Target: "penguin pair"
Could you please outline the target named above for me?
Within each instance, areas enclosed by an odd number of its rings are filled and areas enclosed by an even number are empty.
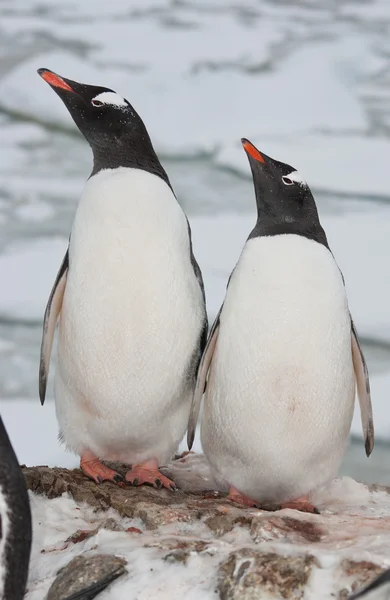
[[[0,598],[6,600],[22,600],[25,593],[28,571],[32,535],[31,516],[29,500],[25,482],[14,451],[0,415]]]
[[[201,433],[203,449],[218,478],[230,485],[230,498],[249,504],[264,502],[298,502],[297,507],[307,508],[306,494],[336,473],[343,454],[350,429],[357,378],[367,453],[372,451],[373,434],[368,376],[355,329],[348,310],[343,279],[329,249],[310,190],[295,169],[261,154],[248,140],[242,140],[252,169],[259,217],[229,281],[226,298],[208,338],[204,288],[200,269],[193,255],[189,222],[177,202],[167,175],[157,157],[143,122],[128,101],[109,89],[74,82],[43,68],[37,72],[58,94],[93,150],[94,166],[77,208],[68,248],[51,293],[45,313],[40,366],[40,398],[44,402],[53,334],[59,318],[59,331],[55,391],[60,434],[68,448],[80,456],[80,468],[96,482],[121,480],[121,476],[100,461],[120,461],[133,465],[124,478],[135,486],[144,483],[176,490],[175,484],[161,474],[157,468],[171,458],[188,427],[188,444],[192,446],[203,390],[208,379]]]

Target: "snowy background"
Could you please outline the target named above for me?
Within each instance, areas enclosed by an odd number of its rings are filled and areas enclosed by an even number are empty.
[[[344,274],[352,313],[363,342],[371,376],[376,434],[383,442],[366,463],[361,442],[352,445],[342,471],[363,479],[389,482],[390,394],[390,199],[388,162],[390,158],[390,3],[386,0],[166,0],[118,0],[114,2],[42,0],[0,0],[0,409],[22,463],[76,464],[75,458],[64,454],[57,444],[53,404],[39,405],[37,383],[41,323],[47,297],[64,252],[78,198],[91,169],[91,152],[59,99],[35,72],[44,66],[74,80],[111,87],[128,98],[142,116],[180,200],[191,221],[196,255],[204,275],[210,319],[214,317],[224,296],[227,279],[255,219],[255,204],[249,168],[239,140],[247,136],[263,151],[298,168],[312,187],[332,250]],[[352,433],[360,437],[360,422],[356,414]]]

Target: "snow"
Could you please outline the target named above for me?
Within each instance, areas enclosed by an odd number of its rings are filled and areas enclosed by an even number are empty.
[[[316,133],[300,133],[285,135],[251,135],[251,142],[268,156],[291,165],[300,171],[313,191],[323,191],[346,194],[357,197],[389,197],[389,186],[387,176],[387,157],[390,151],[390,140],[386,138],[366,137],[355,135]],[[246,177],[251,177],[249,165],[241,146],[237,141],[222,148],[215,160],[220,167],[228,168]]]
[[[58,237],[34,239],[27,243],[13,243],[9,245],[4,253],[0,255],[0,281],[2,281],[2,290],[0,304],[0,314],[9,318],[27,321],[42,321],[44,312],[49,294],[67,247],[68,240]]]
[[[94,513],[92,509],[85,506],[78,507],[74,501],[65,497],[48,501],[46,498],[35,497],[30,493],[34,527],[34,540],[30,568],[30,575],[26,600],[42,600],[46,593],[57,571],[78,554],[97,552],[117,555],[127,559],[129,574],[119,579],[108,589],[99,595],[99,599],[111,598],[115,589],[115,600],[134,598],[144,599],[151,598],[167,599],[182,598],[194,599],[213,598],[213,582],[209,580],[204,586],[204,568],[207,558],[195,559],[188,572],[180,566],[170,564],[162,560],[163,553],[155,548],[144,548],[145,544],[153,545],[157,537],[155,532],[144,531],[141,535],[133,533],[109,531],[102,529],[93,537],[62,550],[50,549],[61,546],[66,539],[78,529],[91,530],[108,517],[115,518],[126,529],[130,527],[142,528],[142,524],[137,520],[119,518],[115,511],[111,510],[106,513]],[[198,533],[198,528],[192,531],[189,525],[179,525],[176,531],[170,532],[170,527],[166,526],[166,536],[178,534],[188,538]],[[47,552],[41,553],[42,548],[50,548]],[[210,561],[216,566],[218,559]],[[198,526],[202,530],[207,527]]]
[[[370,492],[365,486],[347,478],[333,481],[316,499],[323,512],[320,516],[310,516],[288,510],[266,515],[284,516],[312,522],[325,528],[326,534],[323,540],[308,544],[270,535],[268,540],[255,543],[247,529],[236,526],[233,531],[217,539],[202,521],[171,523],[150,532],[139,519],[121,518],[112,508],[102,514],[83,504],[79,505],[66,495],[50,500],[30,493],[34,534],[27,595],[25,600],[42,600],[58,571],[77,555],[99,553],[114,554],[127,560],[127,573],[111,584],[99,597],[103,600],[107,598],[148,600],[154,598],[173,600],[185,598],[191,600],[210,600],[215,598],[217,565],[231,552],[244,547],[292,555],[308,551],[318,558],[319,568],[315,568],[305,594],[305,600],[324,600],[330,597],[338,565],[343,558],[372,561],[383,566],[390,566],[388,550],[390,542],[390,497],[383,492]],[[187,565],[164,561],[168,541],[185,542],[201,539],[209,544],[208,550],[190,555]],[[112,531],[101,528],[91,537],[74,544],[64,542],[77,530],[90,531],[96,528],[108,518],[114,518],[124,531]],[[143,533],[132,533],[125,530],[134,526]],[[251,515],[265,514],[252,508]]]
[[[36,70],[44,65],[62,76],[78,81],[108,87],[127,98],[143,118],[158,150],[168,156],[192,156],[197,153],[214,152],[253,132],[257,135],[280,136],[302,135],[306,132],[353,130],[361,143],[365,139],[367,123],[365,114],[358,100],[344,82],[342,69],[339,65],[340,51],[344,50],[345,41],[332,47],[317,42],[293,52],[276,68],[269,71],[265,69],[260,76],[250,76],[241,63],[253,52],[245,46],[248,39],[257,47],[253,54],[260,62],[270,60],[273,41],[266,31],[262,43],[266,44],[268,56],[262,56],[259,42],[262,25],[245,33],[241,43],[240,68],[229,70],[206,68],[222,60],[221,55],[210,57],[210,49],[216,47],[207,38],[207,25],[203,27],[201,37],[194,41],[185,29],[170,30],[162,53],[156,53],[153,45],[153,65],[151,56],[139,52],[152,47],[140,41],[157,33],[156,24],[151,22],[138,24],[131,36],[128,22],[114,24],[101,22],[91,29],[89,25],[72,23],[72,33],[83,32],[88,28],[89,35],[96,36],[97,46],[105,35],[109,41],[95,61],[58,51],[28,58],[3,78],[0,90],[0,107],[13,114],[75,130],[75,125],[59,99],[55,97],[49,87],[45,90]],[[112,66],[113,62],[121,66],[124,47],[129,46],[129,56],[137,56],[137,63],[131,70]],[[234,28],[231,23],[221,35],[225,47],[234,48],[230,41]],[[210,22],[209,38],[215,36]],[[159,99],[159,111],[155,106],[156,93]],[[199,55],[204,47],[208,58]],[[294,86],[288,84],[293,72]],[[286,103],[286,86],[288,90],[288,103]],[[332,152],[338,152],[335,144]],[[171,53],[175,59],[168,60]],[[229,64],[229,56],[224,58]]]
[[[390,252],[390,238],[388,234],[388,224],[390,220],[390,207],[376,203],[357,204],[337,215],[326,214],[320,218],[328,237],[329,243],[338,264],[344,274],[350,308],[360,335],[390,342],[390,318],[388,308],[390,301],[390,279],[384,275],[388,271],[387,258]],[[69,241],[59,237],[47,237],[23,242],[10,244],[0,256],[0,279],[3,285],[0,300],[0,317],[18,319],[28,322],[41,323],[48,296]],[[221,215],[194,216],[190,218],[193,233],[194,251],[204,276],[208,311],[211,319],[215,317],[224,298],[228,278],[238,259],[246,239],[255,224],[254,198],[248,197],[248,208],[252,204],[254,211],[250,214],[225,213]]]

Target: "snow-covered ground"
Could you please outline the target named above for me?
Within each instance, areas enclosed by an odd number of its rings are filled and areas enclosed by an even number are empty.
[[[114,554],[127,560],[127,573],[110,585],[98,598],[117,600],[135,598],[139,600],[166,599],[210,600],[215,598],[218,581],[218,566],[232,552],[244,547],[254,551],[271,552],[291,557],[308,553],[319,561],[313,568],[304,595],[305,600],[329,600],[336,591],[347,589],[354,579],[340,572],[341,560],[366,561],[385,567],[390,567],[390,496],[383,492],[371,492],[364,486],[347,477],[334,482],[326,491],[320,491],[314,499],[322,511],[321,515],[306,515],[290,510],[269,513],[248,509],[246,514],[249,519],[257,516],[265,520],[252,522],[251,528],[237,525],[230,532],[218,536],[201,520],[177,520],[151,530],[140,517],[131,519],[121,517],[113,509],[100,513],[85,505],[80,505],[66,495],[52,500],[30,494],[34,527],[34,538],[26,600],[42,600],[58,571],[77,555],[91,556],[96,553]],[[197,540],[204,543],[203,550],[191,551],[186,562],[166,559],[169,549],[182,548]],[[87,531],[95,530],[108,518],[114,519],[121,531],[111,531],[101,527],[89,538],[73,543],[66,540],[78,530]],[[299,521],[305,522],[314,537],[306,539],[299,534]],[[220,514],[226,514],[231,508],[220,505]],[[283,529],[289,522],[291,528]],[[271,594],[267,598],[278,597]]]

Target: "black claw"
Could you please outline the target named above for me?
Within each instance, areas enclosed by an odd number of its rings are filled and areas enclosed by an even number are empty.
[[[164,486],[163,485],[160,479],[156,478],[158,479],[155,479],[155,484],[158,489],[160,489]]]
[[[101,476],[99,474],[97,477],[97,482],[98,484],[102,484],[103,480]]]
[[[319,514],[317,515],[321,514],[318,508],[316,507],[314,507],[314,514]]]
[[[140,480],[136,477],[133,482],[132,484],[133,486],[137,486],[139,481]]]
[[[179,491],[178,490],[178,487],[173,483],[170,485],[170,489],[175,492]]]
[[[124,477],[122,475],[118,474],[116,474],[113,479],[114,479],[115,482],[122,482],[124,481]]]

